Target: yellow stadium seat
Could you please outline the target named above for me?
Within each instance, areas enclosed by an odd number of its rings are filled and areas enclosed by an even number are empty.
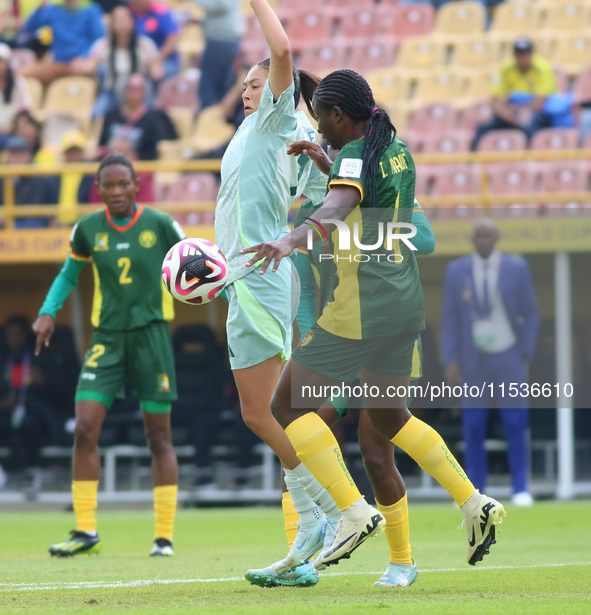
[[[551,5],[544,11],[541,25],[545,28],[550,28],[556,30],[581,30],[587,27],[591,24],[591,5],[584,3],[571,2],[569,3],[556,3]]]
[[[27,89],[29,93],[32,103],[32,112],[35,113],[39,111],[42,107],[43,97],[43,85],[38,79],[30,77],[32,78],[25,78]]]
[[[79,76],[81,77],[63,77],[54,81],[48,86],[43,107],[40,114],[45,119],[49,114],[66,115],[76,118],[81,124],[84,132],[89,132],[92,109],[95,101],[96,89],[96,83],[93,78]]]
[[[497,70],[482,70],[476,70],[466,71],[463,84],[463,96],[454,100],[453,105],[460,109],[464,109],[472,106],[478,103],[489,100],[492,95],[492,89],[494,85],[498,83],[499,78]]]
[[[173,121],[179,139],[188,139],[192,136],[194,128],[194,115],[190,108],[177,106],[172,106],[167,109],[167,113]]]
[[[409,128],[412,110],[412,106],[410,103],[397,101],[395,104],[385,105],[387,104],[381,105],[388,113],[393,124],[397,131],[397,136],[403,139]]]
[[[465,68],[487,68],[496,63],[497,59],[495,56],[496,49],[491,41],[479,37],[478,39],[471,39],[459,40],[453,46],[453,54],[452,65]]]
[[[434,32],[439,33],[468,34],[474,34],[478,32],[484,32],[486,21],[485,11],[481,3],[477,2],[451,2],[444,5],[438,10]]]
[[[386,108],[395,101],[406,101],[410,98],[412,86],[412,79],[399,73],[394,69],[381,69],[369,73],[366,77],[371,88],[375,99],[378,104]]]
[[[214,105],[203,110],[198,114],[193,142],[196,153],[201,153],[210,151],[230,141],[235,131],[235,127],[227,122],[224,117],[220,105]]]
[[[397,60],[397,66],[404,69],[430,69],[445,65],[446,53],[445,44],[432,38],[422,37],[412,37],[403,41],[401,45]]]
[[[507,2],[501,4],[496,7],[491,25],[491,31],[496,32],[527,32],[533,29],[537,26],[538,11],[536,3],[521,3]]]
[[[197,23],[190,22],[183,26],[180,39],[178,45],[179,52],[181,56],[183,68],[185,69],[191,66],[195,58],[200,56],[205,46],[205,42],[201,25]]]
[[[441,70],[431,72],[419,77],[417,80],[415,96],[413,102],[416,105],[422,105],[426,103],[436,102],[451,101],[463,97],[465,88],[466,76],[456,69],[450,69],[445,71]]]
[[[570,33],[561,37],[556,40],[555,52],[553,56],[553,62],[562,67],[569,76],[576,76],[587,66],[591,63],[591,35],[586,31],[576,33]]]

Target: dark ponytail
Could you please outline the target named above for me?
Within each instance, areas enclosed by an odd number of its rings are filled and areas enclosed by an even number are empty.
[[[298,70],[293,67],[292,71],[292,75],[294,83],[294,97],[295,107],[299,106],[300,98],[302,96],[310,113],[314,118],[314,113],[312,105],[312,101],[315,91],[321,80],[320,78],[306,71]],[[270,69],[270,59],[266,59],[257,65],[268,70]]]
[[[348,69],[343,69],[330,74],[322,80],[316,89],[315,94],[316,100],[326,108],[338,107],[355,122],[367,121],[365,136],[362,155],[367,183],[369,199],[373,207],[378,207],[378,199],[376,181],[380,158],[396,136],[396,128],[392,125],[389,115],[384,109],[376,108],[372,91],[368,83],[360,74]]]
[[[13,95],[15,86],[15,77],[12,69],[9,65],[6,72],[5,82],[5,86],[3,94],[4,102],[6,104],[10,104],[12,100]]]

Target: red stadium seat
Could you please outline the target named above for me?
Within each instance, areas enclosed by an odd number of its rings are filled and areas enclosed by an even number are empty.
[[[422,153],[438,153],[465,152],[469,151],[473,137],[472,133],[463,131],[454,130],[444,134],[439,134],[423,135]]]
[[[380,40],[377,36],[372,43],[364,43],[353,46],[351,56],[348,62],[349,67],[358,72],[363,73],[382,68],[390,67],[394,64],[395,54],[395,46],[390,40]]]
[[[263,37],[263,41],[252,41],[245,43],[243,42],[241,46],[242,50],[243,59],[246,64],[251,66],[262,61],[270,57],[269,47]]]
[[[527,139],[525,133],[516,129],[509,129],[505,130],[494,130],[487,133],[481,138],[478,144],[478,151],[498,151],[525,150],[527,147]]]
[[[457,119],[457,113],[454,107],[448,104],[439,103],[426,105],[417,109],[412,116],[410,127],[412,131],[424,133],[433,133],[434,130],[440,133],[446,133],[456,127]]]
[[[480,179],[478,169],[472,165],[464,164],[451,164],[449,165],[439,165],[433,168],[433,172],[435,180],[434,189],[434,194],[443,196],[448,195],[474,195],[480,193]]]
[[[433,178],[430,172],[432,165],[416,165],[416,173],[415,194],[417,197],[430,195],[433,183]],[[408,139],[404,139],[405,142],[409,148],[414,153],[409,144]]]
[[[219,183],[215,175],[208,173],[189,173],[183,175],[174,183],[171,186],[168,193],[168,199],[172,202],[193,202],[212,201],[216,199],[219,188]]]
[[[531,149],[538,150],[565,149],[575,149],[578,147],[579,135],[579,130],[576,128],[567,129],[561,128],[547,128],[539,131],[533,136],[530,146]]]
[[[375,5],[374,0],[327,0],[327,3],[330,8],[337,9],[348,9],[352,11],[367,7],[373,8]],[[318,0],[316,0],[316,4],[318,4]]]
[[[386,31],[380,32],[394,35],[400,38],[428,34],[433,30],[436,12],[432,5],[427,3],[407,6],[397,6],[393,7],[393,21],[391,27]]]
[[[508,195],[526,193],[530,193],[535,191],[536,176],[530,163],[495,163],[487,165],[488,182],[488,190],[491,195],[499,194]],[[540,214],[540,206],[536,203],[517,203],[502,204],[492,203],[490,209],[491,217],[534,217]]]
[[[589,187],[588,168],[584,162],[576,161],[554,161],[545,163],[537,163],[535,167],[540,176],[541,182],[541,191],[554,193],[579,192],[587,191]]]
[[[293,49],[300,49],[308,43],[312,41],[317,44],[329,39],[332,34],[332,28],[333,20],[332,15],[325,12],[318,8],[314,10],[302,11],[298,9],[285,14],[286,22],[286,31]]]
[[[199,107],[198,94],[197,95],[198,84],[197,80],[188,78],[183,76],[178,76],[167,79],[161,83],[158,89],[156,104],[157,108],[165,110],[173,106],[182,107],[186,107],[197,113]]]
[[[308,71],[314,74],[324,73],[339,69],[345,65],[346,47],[336,42],[329,42],[323,45],[317,45],[302,50],[298,63],[298,68]]]
[[[493,113],[490,105],[486,102],[481,102],[468,107],[462,111],[459,121],[459,129],[473,132],[478,124],[489,122],[492,118]]]
[[[338,33],[340,37],[351,39],[359,38],[370,39],[378,33],[378,14],[374,7],[370,5],[366,7],[362,6],[351,12],[345,12],[335,15],[339,23],[339,28]]]

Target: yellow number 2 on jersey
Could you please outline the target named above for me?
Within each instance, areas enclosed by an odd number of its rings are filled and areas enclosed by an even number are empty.
[[[92,347],[91,355],[86,362],[87,366],[95,368],[99,366],[98,365],[96,360],[104,354],[106,349],[104,345],[100,344],[97,344]]]
[[[120,284],[129,284],[133,282],[132,278],[128,276],[131,264],[130,258],[126,257],[122,257],[118,259],[118,265],[122,270],[119,280]]]

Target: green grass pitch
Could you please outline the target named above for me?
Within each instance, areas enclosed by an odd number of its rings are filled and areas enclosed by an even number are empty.
[[[554,615],[591,613],[591,502],[541,503],[528,510],[507,506],[508,516],[502,526],[498,541],[483,564],[474,569],[466,565],[466,531],[456,532],[462,516],[451,504],[427,505],[410,503],[412,553],[419,565],[419,578],[411,588],[372,588],[389,559],[385,537],[367,541],[350,560],[328,570],[315,588],[288,588],[260,589],[240,579],[247,568],[266,566],[285,555],[282,513],[274,508],[180,510],[175,526],[175,558],[148,558],[153,529],[152,511],[99,511],[99,530],[104,548],[99,556],[79,556],[73,559],[50,559],[46,547],[62,539],[73,524],[73,514],[60,512],[0,513],[0,613],[106,613],[239,614],[267,615],[284,614],[435,614],[506,615],[531,613]]]

